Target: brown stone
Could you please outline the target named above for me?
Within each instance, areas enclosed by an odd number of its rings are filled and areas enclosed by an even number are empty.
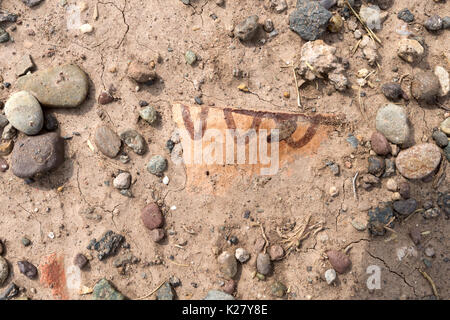
[[[4,172],[8,170],[9,166],[5,159],[1,157],[0,158],[0,172]]]
[[[151,230],[153,230],[159,228],[163,225],[164,219],[162,214],[159,208],[156,203],[151,203],[145,207],[142,211],[141,216],[142,221],[145,227]]]
[[[235,281],[231,279],[232,280],[228,280],[223,287],[223,291],[231,295],[234,291],[236,286],[236,282]]]
[[[141,63],[134,61],[129,65],[128,70],[128,76],[132,79],[139,83],[145,83],[156,79],[156,72],[152,70],[147,66]]]
[[[272,261],[277,261],[282,259],[284,255],[284,249],[279,245],[274,245],[270,247],[269,248],[269,254]]]
[[[421,240],[421,233],[419,229],[418,228],[414,228],[410,230],[409,234],[414,244],[416,245],[420,244]]]
[[[120,150],[121,145],[121,141],[118,135],[107,126],[101,126],[97,128],[95,133],[94,140],[97,147],[103,154],[111,158],[116,157]]]
[[[80,253],[76,255],[74,259],[74,265],[78,266],[81,269],[85,268],[88,262],[88,259],[82,254]]]
[[[98,98],[98,103],[102,105],[105,105],[110,103],[114,101],[114,97],[109,93],[105,91],[101,93]]]
[[[414,76],[414,79],[411,85],[411,92],[414,97],[415,98],[420,101],[429,102],[433,102],[439,94],[440,90],[440,83],[438,78],[433,72],[429,71],[421,71]]]
[[[410,197],[410,188],[409,183],[405,182],[400,182],[398,185],[398,190],[401,196],[405,199],[411,198]]]
[[[0,156],[5,156],[9,155],[12,151],[13,150],[14,142],[11,140],[4,142],[0,144]]]
[[[64,143],[57,133],[52,132],[41,135],[27,137],[17,141],[17,142],[12,154],[11,161],[12,170],[15,175],[21,178],[29,178],[37,174],[47,172],[56,168],[64,162]]]
[[[349,268],[351,264],[351,262],[348,256],[342,252],[336,250],[332,250],[327,252],[327,255],[330,263],[335,271],[341,274],[345,273]]]
[[[390,153],[391,153],[391,147],[388,141],[385,136],[381,133],[376,131],[372,134],[371,139],[371,145],[374,152],[379,155],[386,155]]]

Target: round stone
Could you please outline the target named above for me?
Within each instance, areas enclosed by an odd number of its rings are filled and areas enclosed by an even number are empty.
[[[269,254],[272,261],[276,261],[281,260],[284,256],[284,249],[279,245],[274,245],[270,247],[269,248]]]
[[[127,172],[122,172],[114,179],[113,184],[114,188],[119,189],[127,189],[130,187],[131,181],[131,174]]]
[[[327,252],[327,255],[330,263],[335,271],[341,274],[345,273],[347,271],[351,264],[351,262],[348,256],[342,252],[336,250],[332,250]]]
[[[408,98],[401,88],[400,84],[396,83],[386,83],[381,86],[381,90],[385,97],[389,99],[389,100],[396,101],[403,97],[404,98]]]
[[[411,92],[414,98],[421,102],[433,102],[440,93],[440,83],[438,78],[433,72],[429,71],[421,71],[415,75],[411,85]]]
[[[256,261],[257,270],[259,273],[266,276],[267,275],[272,271],[272,266],[269,254],[259,253],[257,257],[257,263]]]
[[[39,136],[27,137],[16,142],[16,145],[12,152],[11,165],[13,173],[18,177],[23,178],[30,178],[37,174],[47,172],[57,168],[64,162],[64,143],[57,133],[51,132]]]
[[[112,158],[116,157],[120,150],[121,145],[121,141],[118,135],[108,127],[103,125],[98,127],[95,133],[94,140],[97,147],[102,153],[108,157]]]
[[[8,100],[5,105],[5,114],[9,122],[18,130],[28,135],[36,135],[42,129],[44,122],[44,116],[40,105],[37,99],[30,93],[26,91],[19,91],[21,92],[14,93]]]
[[[396,166],[398,170],[405,178],[412,179],[421,179],[431,174],[438,166],[441,160],[441,151],[437,145],[429,143],[416,145],[400,152],[396,159]]]
[[[157,175],[161,175],[167,168],[167,160],[163,157],[159,155],[157,155],[152,157],[147,165],[147,170],[152,174]]]
[[[232,278],[236,275],[237,271],[237,261],[233,255],[226,251],[224,251],[219,255],[218,260],[219,268],[222,273],[226,276],[230,278]]]
[[[271,285],[270,289],[272,296],[276,297],[281,298],[286,295],[287,290],[286,286],[281,282],[280,281],[276,281]]]
[[[146,145],[145,140],[137,131],[133,130],[125,130],[127,131],[121,133],[120,136],[121,140],[137,154],[141,155],[145,153],[145,147]]]
[[[388,104],[378,110],[376,118],[376,129],[386,137],[386,139],[395,144],[402,144],[406,142],[409,138],[410,134],[410,128],[408,122],[408,117],[406,111],[403,107],[393,104]]]
[[[152,124],[156,123],[157,119],[157,111],[151,106],[150,106],[143,108],[140,112],[140,117],[146,121],[150,124]]]
[[[250,255],[248,251],[243,248],[237,248],[235,252],[235,256],[237,260],[241,263],[245,263],[246,262],[250,259]]]
[[[392,152],[391,147],[385,136],[382,133],[378,132],[374,132],[371,137],[371,146],[374,152],[379,155],[386,155]]]
[[[145,227],[151,230],[158,228],[159,228],[163,225],[164,219],[159,207],[158,207],[156,203],[151,203],[148,205],[142,210],[141,215],[141,219]]]
[[[425,28],[430,31],[436,31],[442,29],[443,23],[443,22],[440,16],[436,15],[433,15],[426,20],[424,24]]]

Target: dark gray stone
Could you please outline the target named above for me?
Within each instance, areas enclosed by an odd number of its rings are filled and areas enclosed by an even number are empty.
[[[386,231],[384,226],[392,227],[393,223],[392,222],[388,225],[387,225],[391,220],[394,216],[392,208],[388,206],[384,207],[378,207],[368,212],[369,218],[368,224],[368,228],[371,234],[380,236],[384,235]]]
[[[37,174],[48,172],[60,166],[64,161],[64,143],[57,133],[47,133],[42,135],[25,138],[17,141],[13,150],[11,160],[11,165],[13,173],[20,178],[30,178]]]
[[[439,147],[444,148],[448,145],[448,138],[446,134],[438,130],[435,130],[432,135],[433,140],[434,140]]]
[[[18,264],[19,271],[30,279],[33,279],[37,277],[38,271],[36,267],[34,265],[27,261],[20,261],[16,264]]]
[[[414,212],[417,208],[418,204],[416,200],[412,198],[411,198],[407,200],[400,200],[396,201],[393,203],[393,207],[395,211],[402,215],[409,215]]]
[[[385,167],[385,162],[383,158],[375,156],[372,156],[368,158],[368,172],[378,177],[379,177],[384,173]]]
[[[40,3],[44,1],[45,0],[22,0],[22,1],[25,5],[29,7],[33,7],[40,4]]]
[[[252,39],[256,34],[258,29],[258,22],[259,18],[257,15],[254,15],[250,16],[240,23],[235,27],[235,33],[236,37],[243,41],[248,41]]]
[[[401,87],[400,84],[391,82],[393,83],[386,83],[382,85],[381,90],[385,97],[390,100],[395,101],[400,100],[398,99],[403,98],[408,101],[408,97]]]
[[[207,296],[203,299],[206,300],[235,300],[235,298],[231,295],[221,291],[217,290],[210,290],[207,294]]]
[[[9,41],[10,37],[8,32],[7,32],[2,28],[0,26],[0,43],[3,43]]]
[[[174,300],[174,294],[171,286],[170,283],[166,282],[158,289],[156,297],[157,297],[157,300]]]
[[[86,249],[98,251],[98,259],[101,260],[115,254],[120,246],[124,239],[122,235],[114,233],[113,231],[109,230],[103,236],[98,242],[96,239],[91,240],[91,241]]]
[[[398,19],[402,20],[408,23],[414,21],[414,15],[410,12],[408,8],[405,8],[400,11],[399,11],[397,15]]]
[[[16,22],[18,16],[16,14],[10,13],[4,10],[0,10],[0,22]]]
[[[426,20],[424,24],[425,28],[429,31],[437,31],[443,28],[443,21],[441,17],[437,15],[433,15]]]
[[[316,40],[324,33],[332,16],[330,12],[321,6],[319,2],[315,2],[304,0],[299,0],[297,3],[297,8],[291,13],[289,17],[290,29],[300,35],[301,38],[308,41]]]

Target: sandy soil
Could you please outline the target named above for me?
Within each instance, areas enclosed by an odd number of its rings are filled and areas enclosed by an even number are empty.
[[[438,64],[449,69],[448,56],[450,44],[447,30],[432,35],[420,25],[431,14],[450,15],[448,2],[397,0],[388,11],[389,15],[378,35],[384,43],[379,49],[381,68],[374,79],[375,88],[364,88],[363,109],[358,108],[357,90],[349,89],[341,94],[324,81],[318,81],[302,86],[302,101],[307,112],[314,108],[319,113],[346,114],[346,125],[335,127],[314,153],[300,155],[269,179],[256,176],[237,176],[226,191],[220,194],[206,190],[189,191],[185,168],[169,164],[167,186],[144,169],[153,154],[169,155],[165,145],[175,127],[170,106],[176,101],[194,105],[194,97],[201,93],[205,106],[231,107],[290,112],[298,112],[292,69],[284,66],[296,64],[303,41],[288,28],[288,16],[296,2],[289,0],[289,10],[279,15],[263,8],[263,0],[226,1],[226,7],[218,7],[214,1],[198,0],[188,7],[177,0],[120,0],[98,1],[98,21],[92,19],[96,1],[86,1],[88,8],[82,13],[81,23],[89,22],[96,28],[93,34],[83,35],[77,30],[68,30],[66,8],[60,6],[58,1],[47,1],[31,10],[19,1],[2,0],[2,8],[20,15],[21,24],[7,24],[7,30],[16,25],[16,31],[9,31],[15,41],[0,45],[0,75],[14,86],[0,91],[0,100],[5,101],[14,89],[16,63],[26,52],[31,55],[38,69],[73,62],[84,68],[91,80],[89,99],[77,109],[53,111],[59,121],[61,136],[74,135],[66,144],[66,162],[58,170],[27,186],[10,171],[0,174],[0,237],[6,244],[5,258],[12,264],[13,271],[2,290],[12,281],[27,289],[25,295],[33,299],[52,299],[51,290],[19,273],[16,262],[24,258],[38,266],[48,254],[55,253],[63,255],[67,266],[71,265],[75,254],[79,252],[89,253],[86,247],[92,238],[99,239],[105,231],[112,230],[125,236],[130,249],[119,249],[119,256],[131,251],[141,261],[125,268],[114,268],[111,258],[104,261],[90,260],[90,270],[82,273],[82,284],[91,288],[100,278],[107,277],[124,294],[132,299],[144,296],[172,275],[180,278],[183,285],[175,289],[178,299],[202,299],[209,289],[220,288],[221,277],[216,262],[216,253],[223,249],[247,248],[252,254],[251,260],[238,271],[236,297],[240,299],[273,299],[269,290],[272,280],[278,279],[291,289],[287,299],[419,299],[433,295],[430,283],[416,270],[421,267],[432,277],[441,298],[450,299],[448,248],[449,225],[443,214],[435,220],[425,220],[418,214],[395,226],[396,238],[387,241],[393,234],[375,238],[354,229],[350,223],[353,218],[367,220],[367,208],[393,197],[384,185],[371,191],[359,190],[359,200],[353,199],[352,180],[356,172],[366,172],[369,149],[361,146],[355,151],[346,140],[349,132],[367,142],[374,129],[376,110],[387,101],[378,87],[398,75],[413,74],[418,68],[431,69]],[[254,222],[262,222],[271,245],[281,241],[277,228],[289,230],[292,223],[303,224],[310,213],[313,222],[324,221],[325,230],[305,240],[298,251],[275,263],[274,274],[264,282],[253,278],[255,259],[255,241],[261,237],[261,229]],[[117,132],[134,127],[148,140],[149,151],[142,157],[129,152],[131,160],[127,165],[90,151],[86,141],[93,141],[94,128],[103,122],[110,124]],[[401,36],[395,32],[401,22],[395,14],[406,6],[417,18],[409,28],[426,40],[427,55],[421,64],[413,67],[396,57],[396,44]],[[280,35],[262,44],[257,40],[248,45],[228,36],[229,28],[251,14],[258,14],[262,23],[267,18],[272,19]],[[337,48],[337,55],[349,60],[350,83],[355,84],[357,70],[370,67],[359,49],[352,57],[351,52],[357,41],[346,26],[337,34],[326,33],[323,40]],[[425,141],[444,118],[444,110],[437,108],[422,108],[412,99],[407,106],[416,141]],[[173,230],[163,244],[154,244],[139,219],[140,209],[153,200],[159,201],[166,215],[166,230]],[[351,243],[352,270],[338,277],[338,283],[331,287],[324,281],[323,272],[331,266],[322,256],[330,248],[346,249]],[[136,85],[125,76],[130,60],[153,61],[158,55],[162,58],[155,68],[161,80],[136,92]],[[421,205],[427,200],[436,200],[438,192],[448,191],[448,178],[435,189],[435,181],[411,183],[412,195]],[[161,126],[152,127],[138,120],[139,100],[146,100],[162,114]],[[128,171],[133,175],[132,198],[123,197],[112,186],[112,177],[120,169]],[[414,246],[407,233],[414,226],[427,233],[415,255],[410,255],[399,262],[398,248]],[[370,264],[381,267],[381,290],[367,289],[367,268]],[[113,84],[118,100],[102,107],[95,101],[98,94]],[[425,269],[422,259],[426,245],[432,245],[436,252],[431,268]],[[195,66],[186,65],[184,57],[186,50],[192,50],[202,58]],[[325,165],[329,159],[341,166],[341,176],[335,177]],[[101,220],[88,219],[82,212],[87,207],[93,207]],[[232,77],[234,67],[244,71],[250,76],[243,80]],[[240,92],[236,87],[243,81],[247,83],[251,93]],[[332,198],[328,191],[332,185],[340,189],[339,197]],[[227,237],[234,235],[240,240],[237,245],[227,244]],[[216,177],[213,172],[201,180],[213,184]],[[25,248],[20,240],[25,235],[33,244]],[[90,295],[81,296],[73,292],[72,299],[91,299]],[[409,93],[410,78],[406,77],[402,84]],[[200,92],[194,87],[194,82],[203,80]],[[242,217],[247,209],[253,221]],[[289,99],[282,96],[285,91],[291,92]],[[344,166],[345,161],[351,161],[351,169]],[[448,99],[441,99],[439,103],[448,105]],[[101,121],[98,112],[108,115]],[[55,234],[54,240],[47,237],[51,231]],[[156,258],[164,263],[152,265]],[[259,39],[268,36],[262,30]],[[181,248],[174,245],[187,241]],[[443,173],[450,174],[448,166]]]

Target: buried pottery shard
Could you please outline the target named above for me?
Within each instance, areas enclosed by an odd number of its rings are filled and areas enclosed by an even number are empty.
[[[29,178],[37,174],[44,173],[59,167],[64,161],[64,143],[61,137],[56,133],[53,132],[37,136],[29,137],[17,141],[13,150],[11,163],[12,171],[17,177],[24,178]]]

